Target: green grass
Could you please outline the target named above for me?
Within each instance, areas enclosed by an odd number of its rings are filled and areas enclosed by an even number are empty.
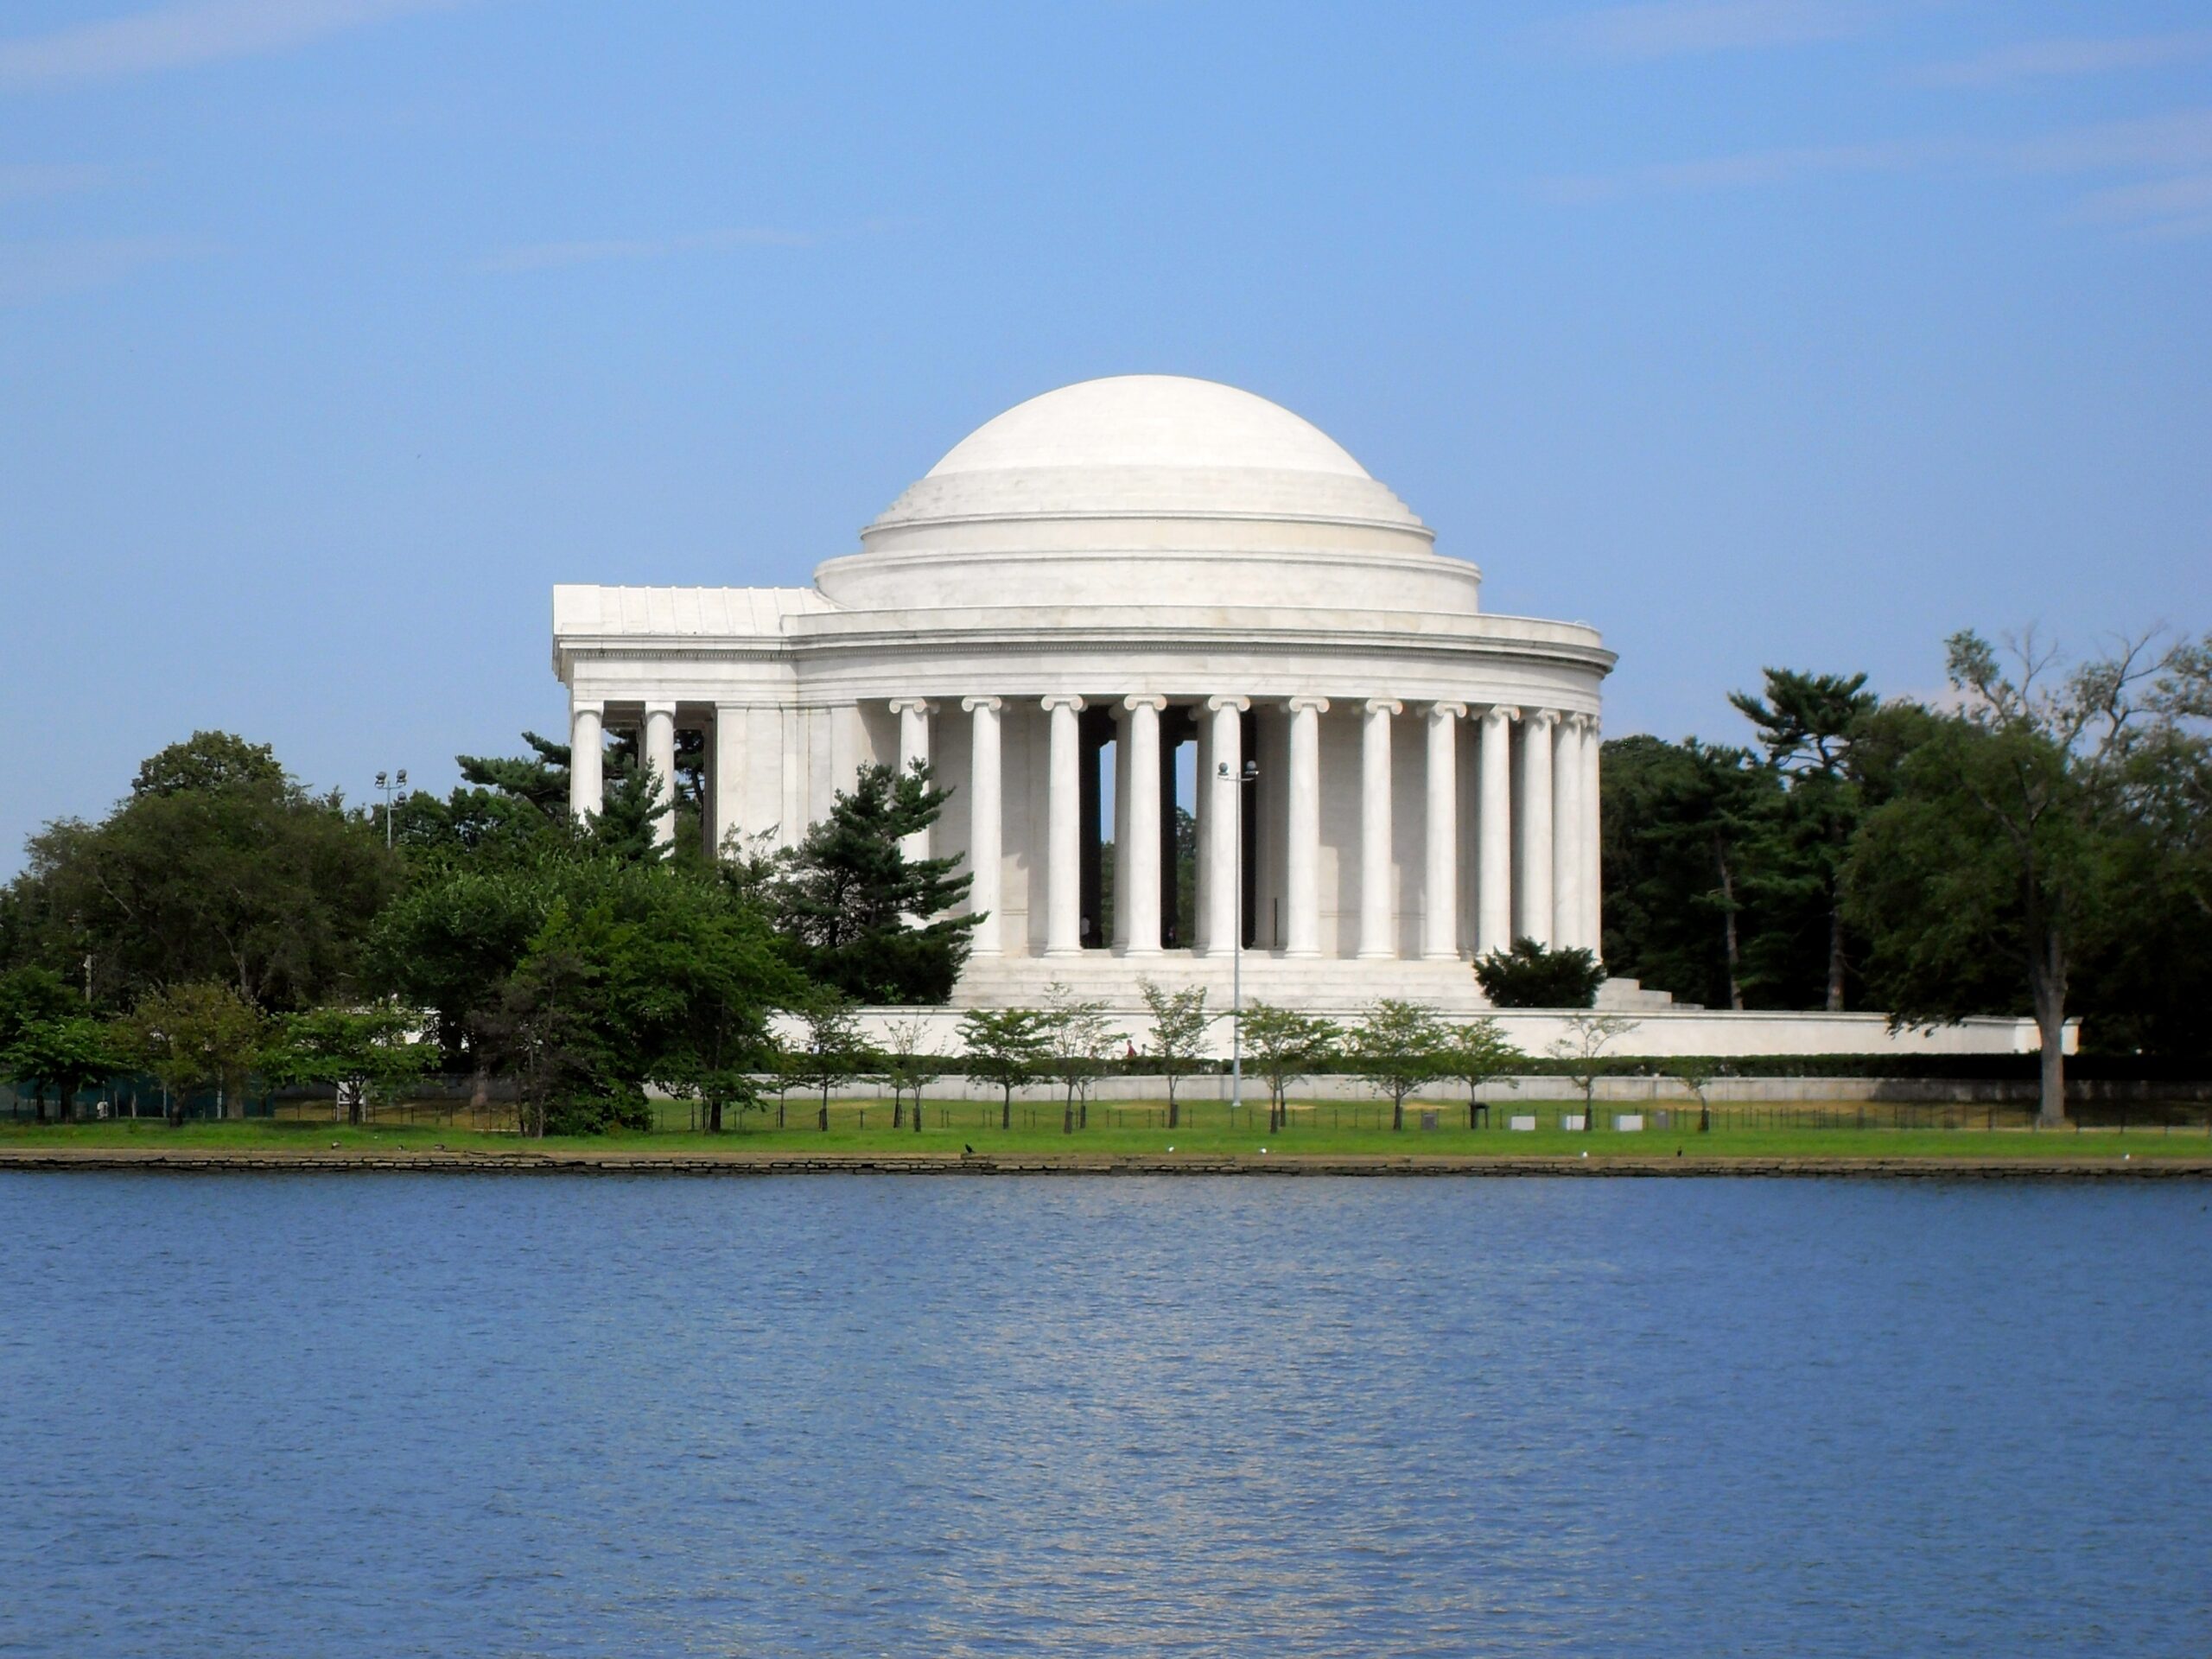
[[[1331,1157],[1539,1157],[1609,1160],[1854,1159],[1890,1158],[2012,1160],[2212,1159],[2212,1141],[2202,1124],[2031,1131],[2022,1122],[1961,1110],[1959,1128],[1849,1128],[1832,1109],[1827,1128],[1815,1112],[1775,1112],[1769,1122],[1698,1134],[1692,1126],[1624,1135],[1605,1127],[1592,1134],[1554,1128],[1555,1105],[1539,1109],[1540,1131],[1467,1130],[1463,1110],[1443,1114],[1437,1131],[1365,1127],[1307,1119],[1275,1135],[1241,1122],[1230,1127],[1222,1108],[1201,1108],[1201,1122],[1170,1131],[1129,1111],[1117,1126],[1111,1107],[1093,1103],[1090,1129],[1064,1135],[1055,1108],[1000,1132],[995,1110],[961,1102],[950,1127],[940,1127],[933,1113],[923,1134],[890,1128],[888,1107],[855,1103],[834,1103],[830,1132],[816,1130],[814,1113],[791,1107],[786,1129],[773,1128],[773,1109],[717,1138],[677,1127],[658,1133],[521,1141],[514,1135],[432,1125],[348,1128],[323,1122],[255,1120],[241,1123],[192,1123],[174,1129],[152,1120],[55,1125],[0,1124],[0,1146],[317,1151],[499,1151],[543,1150],[716,1154],[727,1156],[958,1153],[963,1146],[986,1154],[1098,1157],[1178,1155],[1198,1159],[1297,1155]]]

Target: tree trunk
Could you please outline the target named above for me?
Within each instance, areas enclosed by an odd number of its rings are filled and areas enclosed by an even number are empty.
[[[923,1106],[921,1092],[918,1086],[912,1116],[912,1127],[914,1133],[918,1134],[923,1130]]]
[[[1830,919],[1827,979],[1826,1007],[1827,1012],[1842,1012],[1845,1006],[1845,976],[1844,923],[1840,905],[1832,906]]]
[[[1010,1086],[1006,1089],[1002,1099],[1001,1128],[1002,1132],[1010,1131],[1011,1090]]]
[[[1743,1012],[1744,1005],[1739,976],[1740,946],[1732,869],[1723,849],[1716,842],[1715,857],[1724,901],[1724,947],[1729,1005],[1732,1012]]]
[[[2041,1044],[2038,1124],[2045,1128],[2062,1126],[2066,1117],[2065,1076],[2063,1043],[2068,972],[2063,943],[2055,928],[2047,933],[2044,948],[2031,963],[2031,986]]]
[[[709,1133],[718,1135],[723,1130],[723,1103],[718,1096],[708,1102],[708,1125]]]
[[[1173,1130],[1179,1127],[1179,1108],[1173,1088],[1173,1078],[1171,1074],[1169,1081],[1167,1125],[1169,1129]]]
[[[1402,1132],[1403,1128],[1404,1107],[1402,1095],[1395,1095],[1393,1100],[1393,1117],[1392,1127],[1393,1132]]]

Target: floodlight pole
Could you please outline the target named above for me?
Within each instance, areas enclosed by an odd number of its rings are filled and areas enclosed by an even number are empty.
[[[393,804],[396,793],[405,789],[408,772],[402,767],[393,775],[380,771],[375,775],[374,786],[385,794],[386,811],[387,851],[391,850],[394,845],[393,822]]]

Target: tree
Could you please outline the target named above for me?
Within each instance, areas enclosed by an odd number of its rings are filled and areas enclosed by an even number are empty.
[[[0,1054],[0,1063],[13,1077],[32,1080],[41,1087],[39,1121],[44,1122],[43,1089],[50,1087],[55,1095],[58,1121],[67,1122],[73,1115],[73,1099],[85,1089],[111,1076],[121,1067],[122,1058],[105,1024],[81,1010],[59,1018],[41,1019],[22,1026]]]
[[[359,1008],[328,1007],[292,1015],[280,1022],[263,1058],[262,1068],[272,1081],[328,1084],[337,1090],[337,1105],[350,1123],[361,1124],[368,1104],[387,1103],[435,1067],[438,1054],[435,1045],[419,1040],[420,1014],[389,1003]]]
[[[512,973],[500,982],[493,1003],[475,1017],[475,1034],[486,1056],[516,1080],[519,1128],[525,1136],[602,1129],[630,1115],[608,1088],[621,1035],[608,1027],[604,992],[605,969],[589,942],[590,925],[578,925],[564,903],[559,903]]]
[[[1745,933],[1760,926],[1764,917],[1750,912],[1752,896],[1764,892],[1764,855],[1781,809],[1781,776],[1742,749],[1639,735],[1606,741],[1601,773],[1606,965],[1703,1006],[1746,1007]],[[1760,961],[1771,953],[1753,949]]]
[[[611,990],[643,1055],[642,1076],[677,1096],[697,1101],[706,1132],[721,1133],[727,1107],[746,1111],[758,1103],[757,1074],[769,1056],[770,1013],[804,999],[807,988],[779,955],[763,915],[734,890],[678,869],[636,873],[617,879],[618,890],[630,890],[637,925],[624,932],[611,962]]]
[[[463,868],[438,872],[404,890],[379,915],[365,944],[364,976],[370,985],[413,1007],[433,1010],[442,1045],[456,1066],[463,1062],[505,999],[508,983],[547,919],[565,878],[554,867],[542,862],[529,868],[506,868],[484,871]]]
[[[1699,1133],[1710,1132],[1711,1122],[1707,1090],[1720,1071],[1720,1063],[1716,1058],[1705,1055],[1684,1055],[1668,1061],[1665,1071],[1692,1090],[1700,1104]]]
[[[1415,1088],[1440,1075],[1449,1036],[1433,1008],[1401,999],[1382,998],[1375,1002],[1349,1033],[1344,1058],[1358,1077],[1392,1100],[1392,1130],[1402,1131],[1404,1100]]]
[[[923,1128],[923,1090],[943,1076],[939,1057],[927,1046],[928,1027],[918,1015],[890,1020],[881,1062],[894,1092],[893,1129],[900,1127],[900,1109],[905,1093],[912,1092],[912,1129],[918,1134]]]
[[[1899,795],[1872,813],[1848,864],[1847,890],[1854,915],[1873,937],[1872,969],[1891,1001],[1893,1024],[1940,1023],[1977,1011],[2025,986],[2041,1046],[2040,1122],[2056,1125],[2065,1117],[2064,1038],[2074,975],[2080,963],[2125,954],[2148,908],[2197,906],[2196,931],[2205,931],[2201,887],[2191,889],[2185,842],[2173,840],[2173,780],[2202,772],[2212,700],[2212,640],[2163,646],[2142,638],[2067,671],[2059,655],[2027,636],[2012,644],[2010,668],[1980,635],[1962,632],[1948,641],[1948,674],[1961,703],[1902,764]],[[2144,880],[2164,869],[2177,875],[2171,899]]]
[[[1752,722],[1768,754],[1769,765],[1789,779],[1788,799],[1825,913],[1827,942],[1825,1007],[1834,1013],[1845,1007],[1847,961],[1842,869],[1863,810],[1852,752],[1866,719],[1875,712],[1879,700],[1866,690],[1866,675],[1808,674],[1770,667],[1764,671],[1765,696],[1732,692],[1729,701]]]
[[[47,1081],[46,1072],[29,1064],[18,1064],[16,1051],[30,1032],[67,1021],[83,1013],[85,1003],[56,974],[44,968],[23,965],[0,975],[0,1064],[5,1065],[11,1077],[33,1079],[41,1084]],[[45,1098],[42,1086],[36,1092],[38,1120],[45,1121]]]
[[[1048,1042],[1046,1063],[1050,1075],[1065,1086],[1064,1133],[1071,1133],[1077,1127],[1077,1097],[1081,1097],[1082,1127],[1086,1128],[1090,1090],[1127,1039],[1109,1027],[1103,1002],[1078,1001],[1066,986],[1056,982],[1049,987],[1045,1020]]]
[[[857,1001],[878,1004],[941,1004],[949,999],[981,917],[948,913],[965,899],[971,878],[954,874],[956,859],[907,859],[905,842],[936,822],[948,796],[934,785],[928,764],[918,761],[903,773],[882,764],[861,766],[852,791],[837,793],[829,816],[815,824],[788,855],[774,890],[780,926],[798,944],[800,962],[810,976]]]
[[[363,936],[399,880],[399,866],[365,822],[346,812],[339,796],[312,797],[281,771],[267,750],[225,734],[201,733],[147,760],[132,794],[100,823],[57,821],[30,839],[29,867],[16,882],[16,904],[38,918],[35,950],[49,966],[94,956],[98,981],[118,998],[134,997],[163,985],[222,979],[245,1000],[271,1009],[308,1006],[348,991]]]
[[[1267,1083],[1270,1098],[1269,1130],[1287,1129],[1287,1090],[1291,1078],[1306,1075],[1332,1059],[1342,1035],[1339,1027],[1329,1020],[1255,1001],[1243,1012],[1241,1021],[1243,1043],[1253,1057],[1254,1067]]]
[[[226,983],[200,981],[153,992],[141,998],[122,1023],[121,1031],[131,1055],[162,1083],[170,1097],[172,1122],[181,1122],[185,1096],[212,1085],[219,1090],[219,1106],[225,1117],[243,1118],[247,1080],[261,1058],[267,1035],[266,1020],[260,1010]]]
[[[1510,949],[1493,950],[1474,963],[1475,977],[1494,1007],[1503,1007],[1568,1008],[1592,1007],[1605,972],[1588,950],[1578,947],[1554,949],[1525,937],[1515,940]]]
[[[1148,978],[1141,981],[1141,995],[1154,1022],[1151,1051],[1167,1082],[1169,1128],[1179,1127],[1177,1087],[1179,1077],[1195,1069],[1212,1018],[1205,1011],[1206,992],[1203,985],[1170,993]]]
[[[1047,1014],[1039,1010],[1014,1008],[1002,1010],[973,1009],[963,1014],[959,1029],[969,1074],[1000,1086],[1002,1090],[1001,1130],[1010,1129],[1011,1093],[1041,1075],[1047,1060],[1052,1035]]]
[[[832,1090],[852,1083],[868,1065],[873,1055],[861,1032],[853,1005],[832,990],[823,990],[802,1001],[797,1010],[806,1031],[804,1046],[792,1051],[797,1079],[820,1091],[818,1128],[825,1133],[829,1128],[828,1101]]]
[[[1468,1088],[1468,1126],[1474,1129],[1480,1109],[1479,1090],[1484,1084],[1496,1077],[1508,1075],[1528,1057],[1503,1034],[1496,1020],[1485,1016],[1450,1027],[1438,1052],[1438,1075],[1448,1075],[1466,1082]]]
[[[1604,1050],[1614,1040],[1637,1027],[1638,1021],[1618,1016],[1580,1014],[1570,1018],[1566,1031],[1549,1046],[1552,1056],[1563,1063],[1564,1069],[1582,1095],[1585,1108],[1583,1126],[1586,1131],[1595,1129],[1594,1089],[1598,1079],[1605,1073]]]

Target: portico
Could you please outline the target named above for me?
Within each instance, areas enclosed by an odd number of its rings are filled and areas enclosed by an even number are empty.
[[[1359,984],[1471,1008],[1480,1004],[1467,960],[1519,937],[1598,948],[1598,688],[1612,659],[1589,627],[1481,613],[1477,567],[1436,553],[1429,530],[1328,437],[1285,410],[1228,387],[1165,377],[1130,377],[1068,387],[1010,410],[969,437],[861,534],[862,551],[823,563],[807,589],[556,588],[556,666],[569,689],[575,810],[599,809],[607,734],[634,730],[664,779],[684,731],[705,741],[704,831],[714,847],[790,845],[865,762],[928,760],[953,797],[920,853],[962,859],[982,923],[957,1001],[1035,1000],[1049,979],[1211,978],[1242,922],[1261,995],[1335,1003]]]

